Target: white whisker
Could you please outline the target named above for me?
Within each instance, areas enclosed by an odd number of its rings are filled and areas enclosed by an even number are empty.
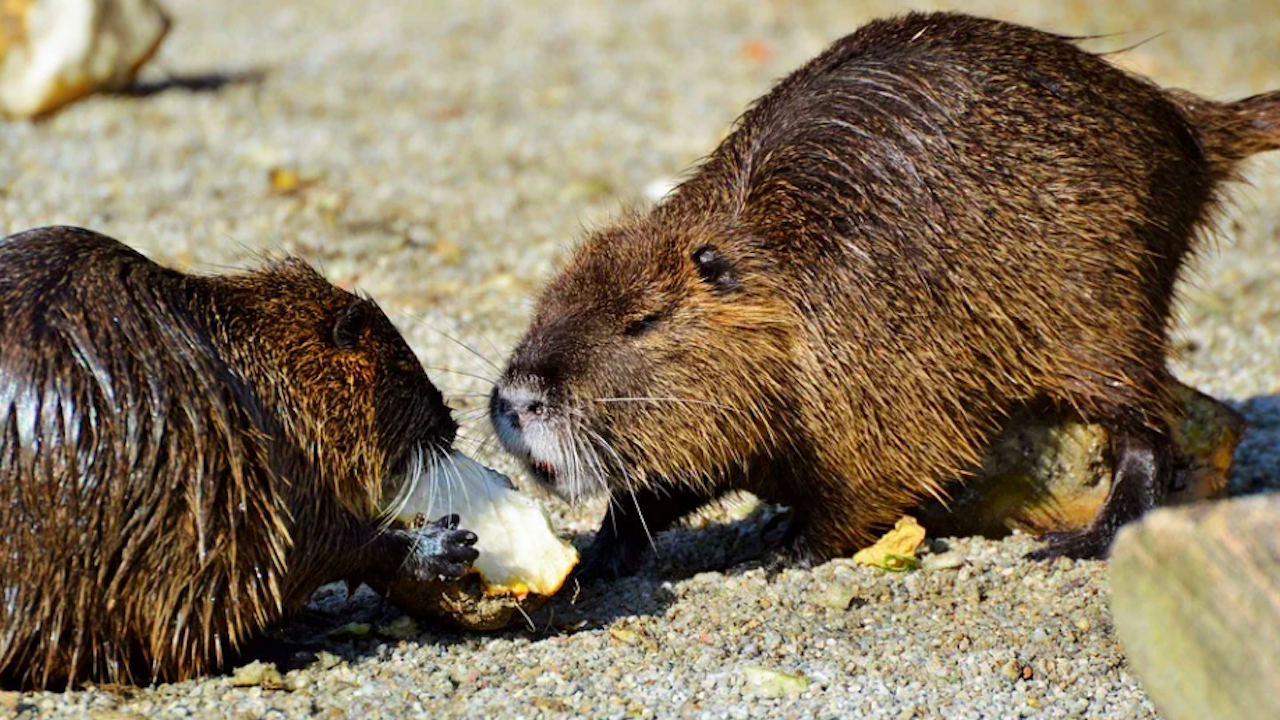
[[[441,474],[439,467],[438,454],[432,453],[429,457],[430,464],[428,477],[431,484],[425,516],[429,520],[432,518],[436,504],[437,494],[440,490]]]
[[[464,480],[452,453],[445,456],[449,463],[451,469],[450,492],[450,507],[457,506],[453,500],[452,489],[455,481],[461,490],[464,503],[470,505],[470,500],[466,482]]]
[[[646,402],[667,402],[709,406],[734,412],[744,412],[738,408],[709,401],[684,398],[668,397],[616,397],[614,398],[594,398],[592,402],[601,403]]]
[[[499,373],[503,370],[486,356],[479,352],[476,348],[441,330],[428,323],[425,319],[414,315],[406,311],[400,311],[407,317],[423,326],[438,333],[457,344],[471,353],[491,367]]]
[[[456,370],[439,366],[429,366],[423,365],[424,369],[430,371],[456,375],[477,379],[492,385],[496,383],[496,379],[487,376],[469,372]],[[474,396],[488,396],[484,393],[473,393]]]
[[[625,486],[635,508],[639,520],[651,547],[656,550],[656,542],[649,528],[639,504],[634,485],[630,476],[630,470],[623,461],[619,453],[609,444],[605,438],[598,433],[588,428],[584,428],[589,438],[594,440],[596,444],[611,453],[617,466],[617,470]]]

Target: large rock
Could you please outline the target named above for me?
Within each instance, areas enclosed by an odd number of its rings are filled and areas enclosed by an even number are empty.
[[[973,478],[952,487],[953,496],[946,506],[936,502],[925,503],[918,516],[931,535],[983,535],[1000,538],[1016,528],[1033,534],[1086,527],[1097,514],[1110,489],[1112,463],[1108,433],[1101,425],[1087,424],[1072,416],[1029,409],[1010,418]],[[1174,483],[1165,504],[1178,505],[1218,496],[1225,490],[1235,449],[1244,435],[1245,419],[1225,405],[1189,387],[1179,385],[1178,394],[1186,413],[1184,419],[1172,429],[1177,453]]]
[[[27,118],[42,116],[99,89],[123,86],[132,81],[138,70],[156,51],[169,30],[171,20],[155,0],[0,0],[0,117]]]
[[[1201,720],[1215,718],[1238,720],[1274,720],[1280,717],[1280,493],[1155,512],[1121,530],[1112,548],[1110,565],[1113,621],[1130,663],[1165,720]]]

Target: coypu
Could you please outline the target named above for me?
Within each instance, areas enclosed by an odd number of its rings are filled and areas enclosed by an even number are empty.
[[[339,579],[376,583],[398,573],[458,577],[476,556],[474,536],[447,517],[420,532],[390,527],[377,511],[384,495],[418,479],[424,457],[449,451],[457,430],[448,408],[400,334],[373,301],[336,288],[301,260],[290,258],[247,273],[201,277],[162,267],[113,239],[75,227],[33,229],[0,241],[0,334],[9,339],[0,350],[0,676],[5,685],[44,688],[90,681],[180,680],[219,666],[247,637],[302,605],[319,585]]]
[[[1173,289],[1185,257],[1210,224],[1224,182],[1234,177],[1237,160],[1280,146],[1280,92],[1222,104],[1158,87],[1078,48],[1071,39],[1003,22],[950,13],[914,14],[867,23],[782,80],[747,110],[726,139],[656,207],[592,234],[548,284],[489,401],[497,437],[538,478],[571,499],[604,489],[611,499],[605,520],[579,570],[587,576],[632,573],[652,533],[729,490],[741,489],[792,508],[792,524],[779,559],[806,563],[849,554],[926,496],[945,496],[944,482],[972,470],[1010,412],[1031,402],[1046,402],[1108,428],[1114,457],[1113,488],[1092,526],[1053,538],[1035,557],[1104,555],[1116,528],[1158,502],[1169,477],[1170,372],[1165,367]]]

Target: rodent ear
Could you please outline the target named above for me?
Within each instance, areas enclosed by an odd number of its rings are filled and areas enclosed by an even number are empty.
[[[333,328],[333,342],[339,349],[350,349],[356,347],[360,341],[373,316],[373,304],[367,300],[361,299],[353,302],[338,317]]]
[[[711,285],[716,292],[725,293],[741,288],[742,284],[737,275],[735,267],[718,249],[710,245],[704,245],[695,250],[692,255],[692,259],[703,281]]]

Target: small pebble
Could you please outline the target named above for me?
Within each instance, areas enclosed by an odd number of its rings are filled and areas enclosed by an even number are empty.
[[[284,681],[274,663],[265,663],[256,660],[235,669],[230,678],[230,682],[233,687],[240,687],[261,686],[268,689],[284,687]]]
[[[775,698],[803,692],[812,683],[811,679],[797,675],[755,667],[747,667],[743,671],[747,686],[757,694],[763,697]]]
[[[965,565],[966,561],[965,557],[959,553],[952,551],[934,555],[929,555],[924,558],[921,565],[922,569],[927,571],[940,570],[957,569]]]
[[[857,596],[857,590],[852,587],[841,585],[830,585],[816,595],[815,600],[821,606],[839,611],[849,610]]]

